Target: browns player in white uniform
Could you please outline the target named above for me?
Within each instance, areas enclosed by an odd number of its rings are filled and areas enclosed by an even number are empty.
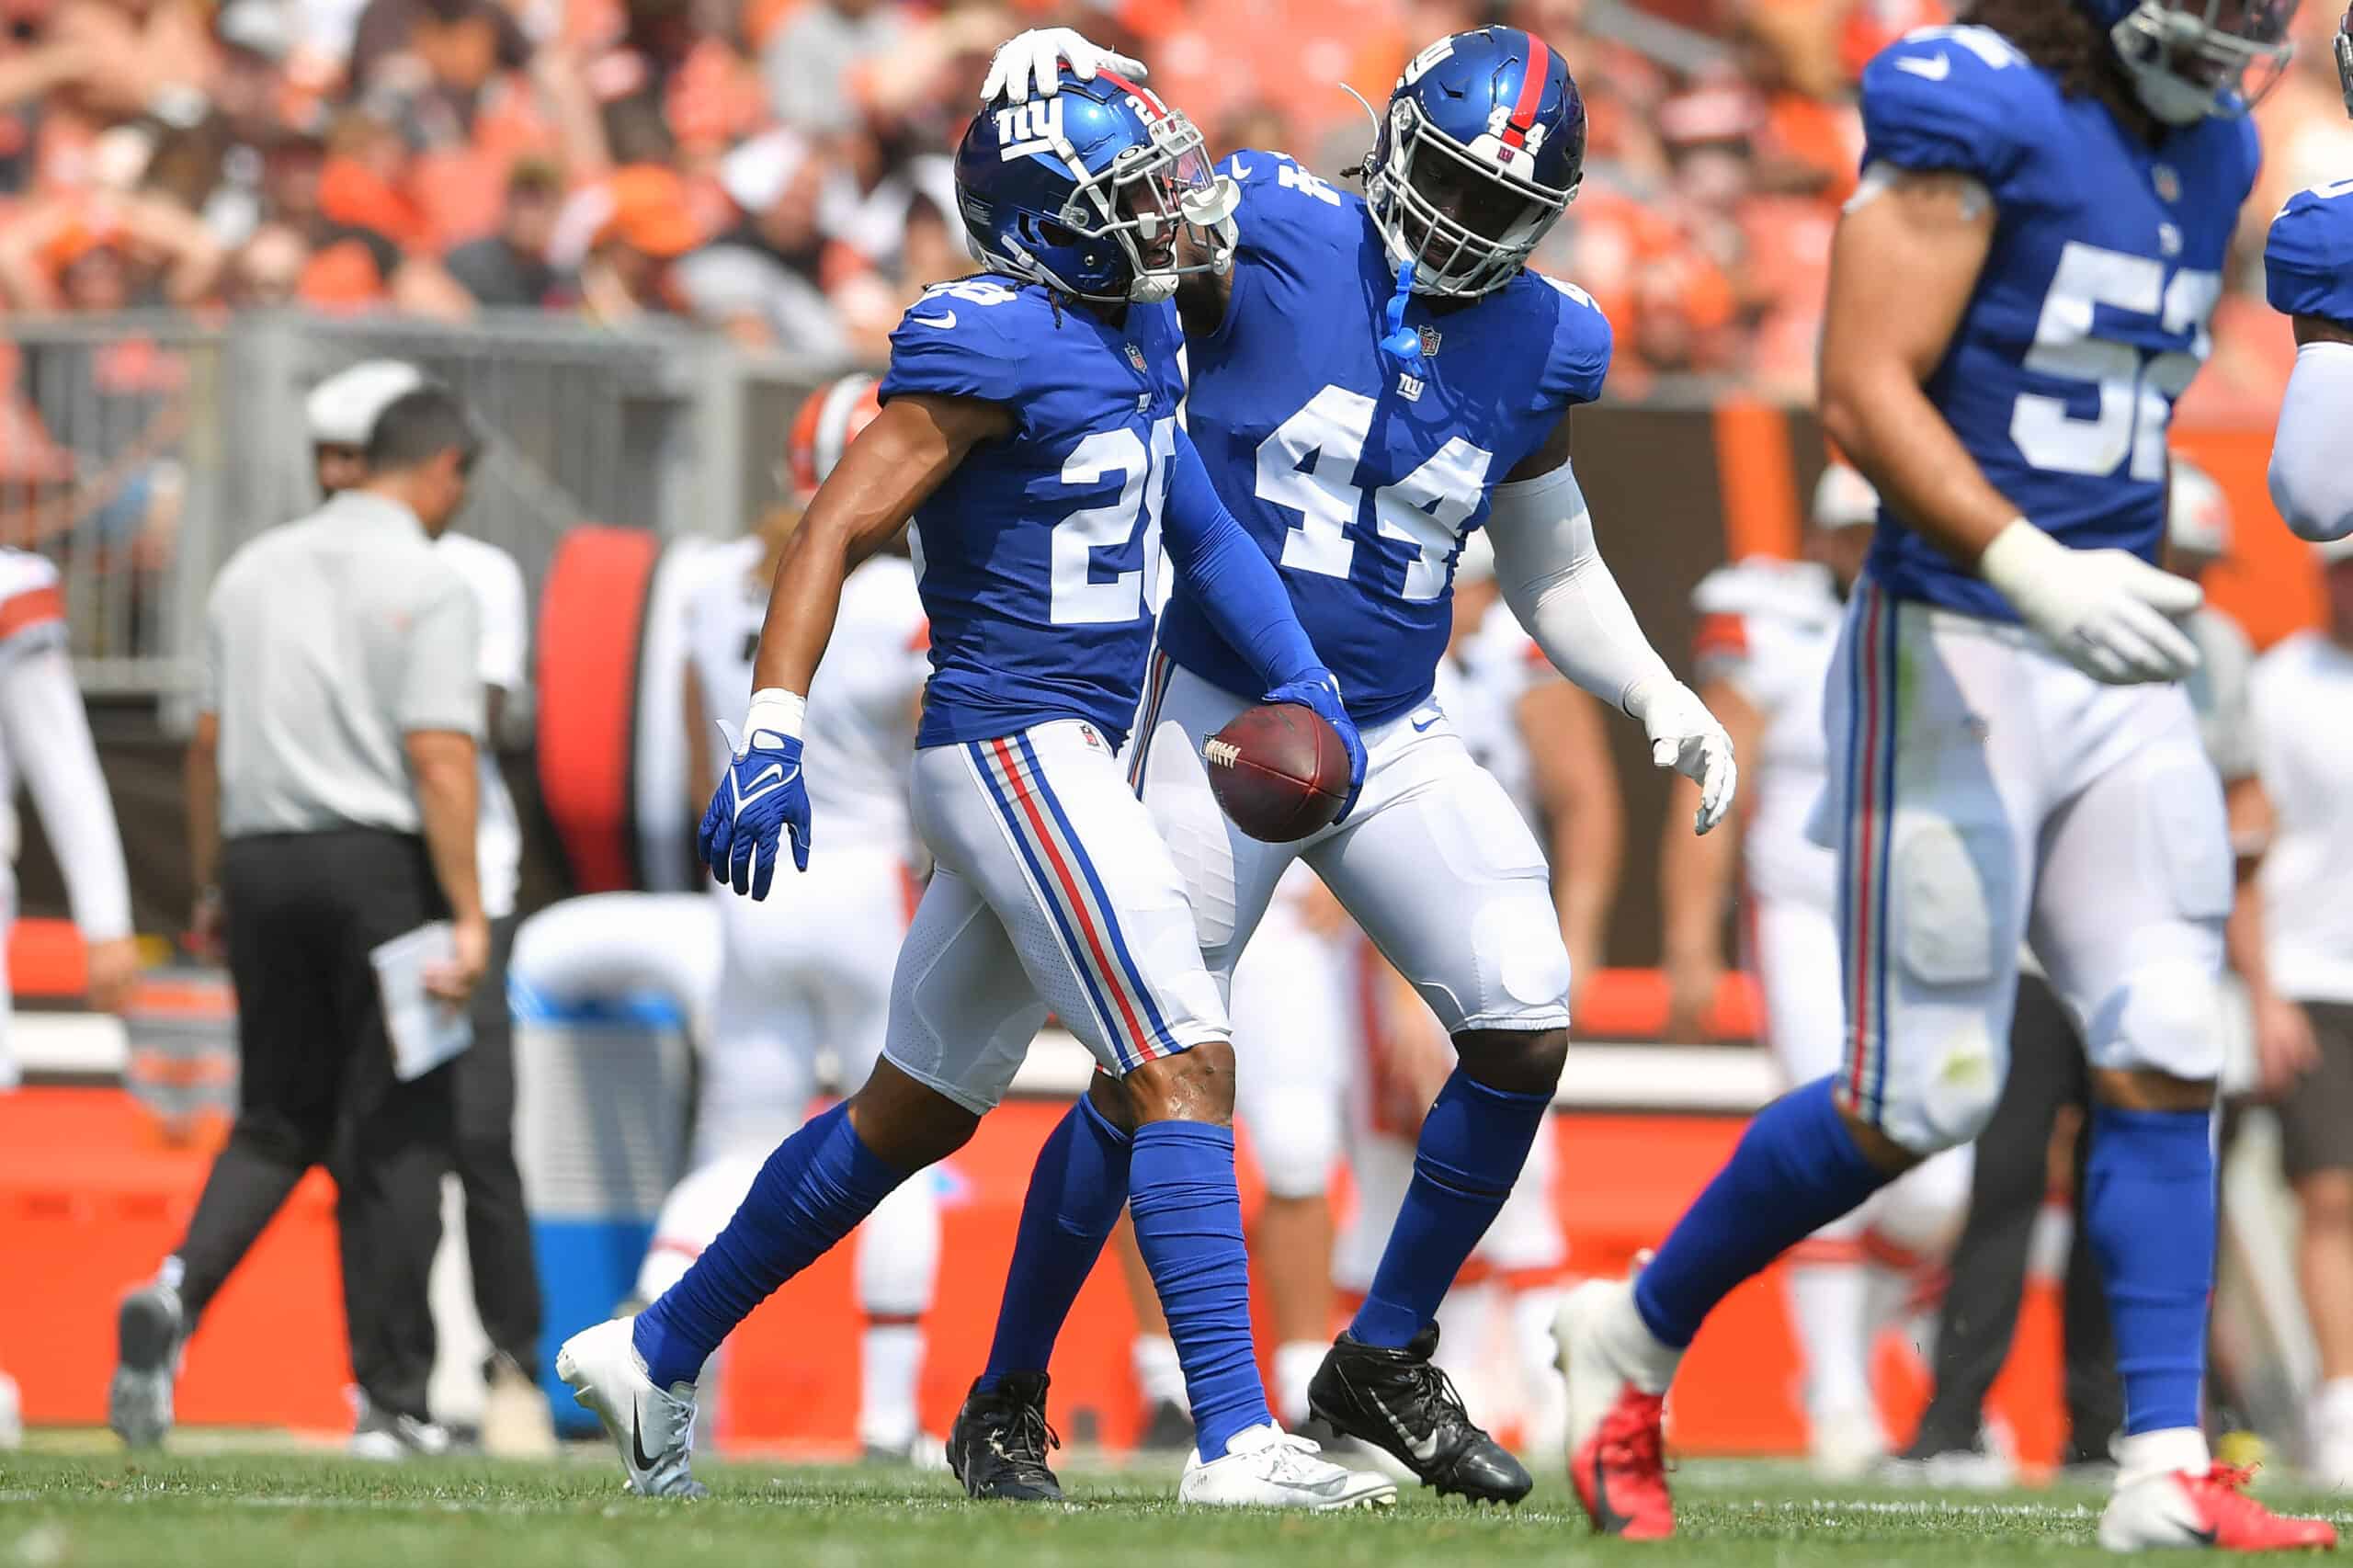
[[[30,790],[63,877],[74,917],[87,946],[86,997],[95,1010],[114,1011],[125,1002],[138,970],[124,858],[116,822],[66,649],[63,597],[58,572],[44,557],[14,549],[0,549],[0,949],[15,919],[17,893],[13,867],[20,840],[15,801],[19,779]],[[0,961],[0,1093],[16,1085],[18,1074],[6,1035],[10,998],[6,963]],[[21,1435],[16,1384],[0,1372],[0,1449],[14,1447]]]
[[[1843,1037],[1834,856],[1806,835],[1829,766],[1824,720],[1824,682],[1879,500],[1869,483],[1849,467],[1832,464],[1816,489],[1805,560],[1751,557],[1711,572],[1693,592],[1699,620],[1697,669],[1702,699],[1722,717],[1750,769],[1749,805],[1737,833],[1747,957],[1762,997],[1764,1038],[1790,1084],[1804,1084],[1835,1069]],[[1958,1150],[1937,1156],[1791,1251],[1786,1270],[1790,1320],[1802,1347],[1811,1455],[1817,1469],[1831,1477],[1858,1475],[1887,1453],[1887,1437],[1870,1389],[1870,1357],[1877,1333],[1904,1303],[1912,1278],[1948,1249],[1967,1201],[1967,1153]],[[1703,840],[1668,831],[1661,849],[1665,965],[1670,984],[1670,1039],[1699,1040],[1725,969],[1722,939],[1734,868],[1734,837],[1721,834]]]
[[[911,905],[915,840],[908,816],[905,777],[927,660],[926,625],[909,561],[886,553],[864,563],[844,582],[837,630],[810,694],[805,739],[812,799],[829,829],[802,877],[780,880],[767,901],[742,900],[713,885],[722,937],[722,967],[703,1053],[690,1169],[665,1202],[638,1280],[639,1296],[655,1300],[733,1216],[767,1154],[801,1122],[818,1086],[821,1056],[837,1090],[862,1083],[881,1049],[892,970]],[[915,1402],[923,1355],[919,1316],[929,1307],[939,1244],[934,1184],[919,1179],[901,1186],[861,1226],[856,1274],[862,1310],[860,1439],[871,1458],[909,1458],[920,1439]],[[760,531],[710,551],[687,600],[690,733],[700,799],[729,755],[718,727],[697,715],[733,714],[745,705],[777,554],[797,518],[796,509]],[[805,402],[788,445],[789,479],[803,504],[878,407],[872,377],[848,376],[819,389]]]

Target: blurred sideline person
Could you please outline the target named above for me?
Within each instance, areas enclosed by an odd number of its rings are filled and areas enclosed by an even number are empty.
[[[2285,1030],[2272,1042],[2257,1037],[2264,1086],[2277,1096],[2284,1169],[2302,1210],[2298,1261],[2305,1305],[2319,1358],[2320,1381],[2309,1406],[2309,1474],[2313,1481],[2337,1490],[2353,1489],[2353,815],[2346,807],[2346,780],[2353,775],[2353,736],[2342,720],[2353,708],[2353,541],[2342,539],[2314,547],[2325,588],[2325,625],[2279,642],[2256,663],[2253,681],[2256,743],[2277,826],[2258,876],[2272,984],[2309,1017],[2302,1040]]]
[[[452,1161],[463,1192],[467,1256],[475,1306],[493,1351],[484,1370],[482,1446],[493,1457],[551,1457],[556,1445],[551,1415],[538,1380],[541,1301],[531,1233],[514,1150],[515,1067],[506,971],[514,938],[522,844],[519,823],[495,755],[511,710],[527,708],[528,607],[523,577],[513,557],[502,548],[451,528],[436,540],[437,553],[457,570],[474,597],[480,617],[485,743],[478,752],[479,812],[476,837],[481,900],[492,934],[487,965],[470,1003],[474,1041],[455,1063],[456,1130]],[[328,496],[367,482],[366,443],[383,407],[426,382],[423,373],[406,362],[375,359],[350,368],[320,383],[304,404],[320,489]]]
[[[372,948],[439,917],[452,921],[454,955],[425,978],[434,996],[463,1007],[488,962],[491,937],[478,887],[476,754],[483,721],[479,610],[463,579],[432,545],[462,506],[480,438],[462,408],[446,390],[426,386],[398,398],[379,415],[365,452],[369,478],[305,518],[266,531],[230,558],[209,598],[199,715],[187,762],[188,824],[200,934],[222,926],[238,1013],[241,1109],[181,1242],[153,1281],[128,1295],[119,1313],[119,1363],[109,1392],[109,1425],[133,1448],[158,1445],[171,1427],[173,1381],[183,1346],[211,1300],[311,1165],[325,1164],[335,1177],[344,1304],[359,1399],[353,1452],[374,1459],[444,1451],[449,1441],[426,1407],[435,1342],[426,1277],[440,1236],[440,1185],[452,1131],[453,1065],[399,1081],[369,955]]]
[[[2090,1070],[2080,1024],[2029,953],[2021,953],[2018,995],[2011,1037],[2012,1074],[1980,1140],[1968,1221],[1952,1253],[1950,1289],[1942,1305],[1936,1336],[1934,1394],[1904,1458],[1932,1484],[2008,1485],[2013,1467],[1999,1435],[1987,1430],[1984,1404],[2012,1347],[2034,1234],[2045,1211],[2052,1162],[2064,1156],[2072,1221],[2063,1294],[2065,1468],[2088,1476],[2112,1464],[2111,1446],[2123,1415],[2105,1296],[2081,1209],[2092,1152]],[[2248,684],[2253,649],[2235,621],[2209,604],[2185,622],[2202,656],[2187,685],[2207,756],[2221,778],[2239,870],[2239,891],[2225,937],[2227,954],[2246,994],[2259,1045],[2301,1055],[2295,1040],[2310,1041],[2299,1010],[2279,1001],[2268,983],[2260,937],[2261,911],[2248,892],[2270,812],[2257,778]],[[2168,569],[2195,583],[2230,551],[2230,519],[2226,497],[2209,474],[2177,457],[2171,464],[2165,560]]]
[[[1811,825],[1838,846],[1848,1053],[1840,1069],[1768,1105],[1634,1279],[1580,1287],[1562,1314],[1579,1498],[1599,1530],[1654,1539],[1675,1532],[1663,1445],[1663,1400],[1700,1324],[1738,1284],[1930,1155],[1972,1140],[1992,1117],[2006,1071],[2019,945],[2028,939],[2085,1030],[2094,1100],[2085,1210],[2109,1302],[2127,1411],[2116,1483],[2096,1528],[2106,1549],[2306,1550],[2336,1543],[2328,1520],[2278,1516],[2246,1492],[2247,1471],[2214,1461],[2200,1408],[2218,1225],[2211,1115],[2223,1061],[2222,974],[2234,873],[2223,796],[2180,683],[2200,662],[2185,622],[2201,595],[2154,563],[2166,532],[2166,435],[2174,404],[2211,347],[2207,324],[2260,153],[2247,102],[2285,69],[2291,7],[2180,0],[1976,0],[1968,27],[1915,30],[1874,57],[1863,74],[1864,176],[1834,237],[1820,374],[1823,425],[1885,503],[1828,682],[1831,783]]]
[[[1745,903],[1743,927],[1761,1000],[1764,1037],[1789,1086],[1810,1083],[1836,1069],[1843,1036],[1836,855],[1806,837],[1806,822],[1823,790],[1829,765],[1824,722],[1824,688],[1843,618],[1878,515],[1879,495],[1853,468],[1834,462],[1817,483],[1802,561],[1752,557],[1712,571],[1692,594],[1699,626],[1695,666],[1701,699],[1723,722],[1754,781],[1737,834],[1698,837],[1677,831],[1684,811],[1698,804],[1694,787],[1677,780],[1659,858],[1663,948],[1671,999],[1667,1039],[1699,1041],[1726,968],[1722,942],[1737,857]],[[1871,1358],[1880,1333],[1896,1321],[1921,1270],[1937,1267],[1960,1223],[1969,1179],[1969,1154],[1957,1149],[1938,1155],[1792,1248],[1784,1272],[1790,1317],[1805,1365],[1803,1400],[1813,1466],[1826,1478],[1854,1478],[1886,1455],[1889,1442],[1871,1385]]]
[[[15,803],[18,778],[28,788],[66,884],[69,903],[85,947],[87,1006],[95,1011],[119,1012],[128,998],[139,970],[126,869],[119,828],[68,653],[63,595],[57,568],[41,555],[0,548],[0,952],[16,915],[15,862],[21,836]],[[10,999],[6,966],[0,960],[0,1094],[16,1087],[19,1074],[6,1037]],[[17,1385],[0,1370],[0,1449],[14,1449],[22,1437]]]
[[[703,1038],[690,1165],[665,1203],[635,1287],[640,1301],[657,1300],[716,1236],[743,1201],[768,1153],[801,1125],[817,1091],[819,1053],[831,1055],[834,1083],[846,1091],[866,1080],[883,1044],[893,965],[911,908],[915,843],[907,808],[907,772],[927,659],[927,624],[908,559],[885,552],[870,558],[845,578],[838,627],[810,693],[805,733],[813,807],[829,825],[805,876],[783,881],[768,901],[743,900],[713,882],[722,955],[710,1032]],[[709,552],[688,602],[689,778],[707,801],[731,754],[712,717],[737,712],[750,698],[753,661],[777,564],[803,509],[852,439],[879,413],[874,378],[854,374],[814,390],[790,429],[786,465],[795,505],[773,513],[759,531]],[[856,1270],[861,1312],[859,1438],[869,1459],[909,1460],[921,1441],[916,1400],[924,1353],[920,1316],[930,1305],[940,1243],[935,1181],[923,1176],[899,1186],[859,1225]]]

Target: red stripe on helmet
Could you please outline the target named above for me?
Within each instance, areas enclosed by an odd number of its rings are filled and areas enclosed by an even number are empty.
[[[1164,103],[1151,91],[1108,70],[1098,67],[1096,73],[1096,80],[1105,82],[1135,98],[1146,110],[1149,118],[1155,120],[1167,118],[1168,112]]]
[[[1502,137],[1506,143],[1516,147],[1524,145],[1526,132],[1533,127],[1549,76],[1550,50],[1541,39],[1529,31],[1530,50],[1518,96]]]

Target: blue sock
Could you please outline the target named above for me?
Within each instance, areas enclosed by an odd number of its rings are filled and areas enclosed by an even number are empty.
[[[2208,1111],[2138,1111],[2095,1105],[2091,1116],[2083,1220],[2103,1278],[2125,1398],[2127,1435],[2200,1426],[2207,1310],[2213,1281],[2216,1238],[2216,1176]]]
[[[1652,1333],[1669,1347],[1687,1347],[1707,1315],[1725,1295],[1797,1242],[1857,1206],[1893,1178],[1867,1160],[1834,1106],[1831,1076],[1794,1089],[1762,1110],[1751,1122],[1729,1161],[1686,1211],[1634,1284],[1634,1304]]]
[[[1552,1096],[1506,1092],[1472,1080],[1458,1065],[1433,1104],[1420,1132],[1414,1175],[1364,1301],[1348,1328],[1352,1336],[1364,1344],[1391,1348],[1405,1347],[1435,1317],[1438,1305],[1507,1198],[1548,1112]]]
[[[1133,1133],[1130,1210],[1140,1251],[1152,1275],[1185,1375],[1199,1451],[1206,1462],[1222,1458],[1232,1437],[1251,1426],[1273,1423],[1255,1357],[1249,1315],[1247,1263],[1233,1165],[1233,1137],[1230,1128],[1174,1120],[1145,1123]]]
[[[696,1380],[711,1351],[770,1293],[836,1244],[907,1176],[877,1158],[856,1135],[844,1102],[804,1125],[771,1153],[733,1218],[677,1282],[635,1318],[632,1339],[653,1381],[663,1388]]]
[[[1006,1373],[1046,1370],[1060,1330],[1128,1199],[1132,1145],[1129,1135],[1113,1127],[1083,1095],[1054,1130],[1040,1151],[1025,1199],[992,1346],[979,1387],[990,1390]]]

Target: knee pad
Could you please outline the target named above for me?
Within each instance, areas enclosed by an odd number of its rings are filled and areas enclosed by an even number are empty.
[[[1253,1153],[1270,1195],[1285,1199],[1320,1196],[1326,1191],[1332,1166],[1337,1158],[1340,1140],[1340,1109],[1336,1086],[1287,1086],[1251,1104],[1247,1130]]]
[[[2147,964],[2131,973],[2124,985],[2092,1010],[2086,1031],[2086,1052],[2095,1067],[2105,1070],[2151,1070],[2192,1082],[2217,1079],[2222,1066],[2224,1030],[2219,978],[2205,966],[2177,957],[2171,962]]]

